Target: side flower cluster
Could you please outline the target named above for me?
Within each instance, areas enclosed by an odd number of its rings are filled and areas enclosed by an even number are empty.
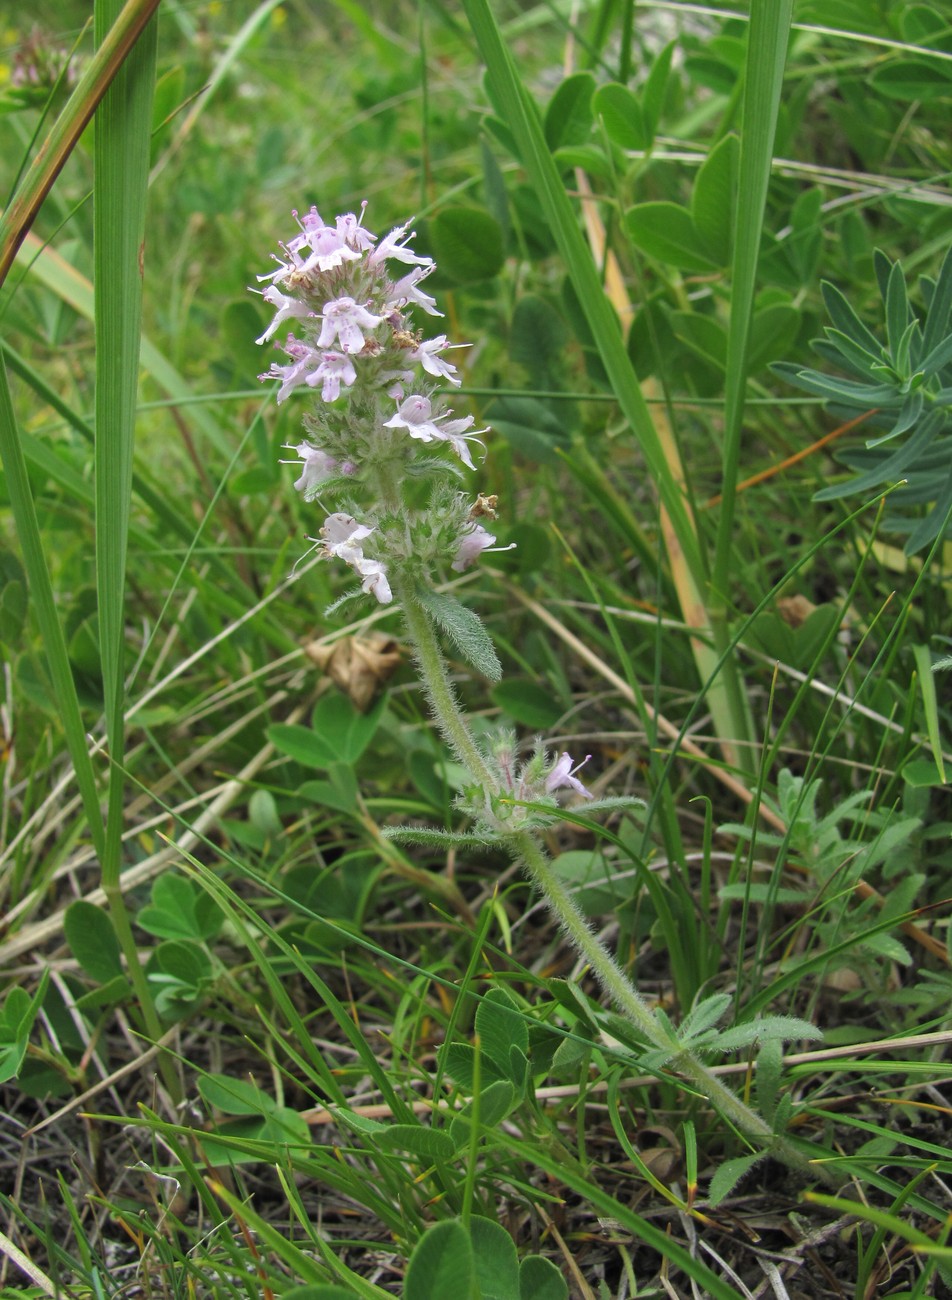
[[[267,286],[259,292],[276,313],[257,343],[268,344],[287,326],[287,335],[275,344],[287,360],[274,362],[259,379],[279,381],[277,400],[280,404],[300,389],[314,398],[303,417],[305,439],[291,447],[299,473],[294,485],[307,501],[341,497],[341,509],[328,514],[314,543],[325,556],[344,560],[361,580],[361,589],[384,604],[393,600],[392,579],[418,580],[448,567],[461,573],[497,540],[479,520],[496,518],[482,496],[474,503],[450,484],[474,467],[473,452],[488,429],[475,429],[473,415],[454,418],[438,390],[461,384],[457,370],[446,354],[455,347],[443,333],[429,340],[413,329],[410,314],[417,307],[430,316],[440,316],[435,300],[421,287],[436,265],[410,248],[411,232],[401,225],[380,240],[363,226],[365,203],[359,216],[344,213],[327,226],[315,207],[298,220],[299,232],[279,249],[274,270],[257,278]],[[423,510],[405,501],[404,485],[431,479],[429,499]],[[431,454],[442,447],[453,454],[449,457]]]

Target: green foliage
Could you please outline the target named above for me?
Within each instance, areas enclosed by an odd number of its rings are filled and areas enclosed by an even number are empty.
[[[538,1255],[528,1255],[519,1263],[514,1244],[505,1229],[490,1219],[474,1215],[467,1225],[457,1220],[449,1220],[433,1225],[415,1246],[406,1275],[405,1300],[428,1300],[437,1295],[458,1295],[469,1300],[567,1300],[568,1288],[558,1269],[549,1261]]]
[[[0,1083],[17,1077],[23,1065],[33,1025],[42,1006],[48,980],[48,972],[43,978],[37,991],[32,997],[22,988],[14,986],[7,991],[0,1014]]]
[[[233,1118],[219,1121],[213,1131],[217,1137],[206,1137],[203,1141],[203,1150],[210,1163],[227,1165],[253,1163],[258,1159],[270,1159],[273,1146],[284,1144],[308,1147],[311,1140],[308,1125],[296,1111],[280,1104],[253,1081],[221,1075],[203,1075],[198,1082],[199,1091],[206,1106]],[[254,1154],[254,1148],[242,1148],[239,1141],[262,1144],[260,1157]]]
[[[455,648],[472,668],[493,682],[499,681],[502,674],[502,668],[491,640],[482,623],[474,613],[451,595],[428,588],[420,587],[415,595],[427,616],[439,630],[446,634]]]
[[[922,276],[919,287],[926,311],[917,315],[910,302],[902,266],[878,250],[875,256],[877,283],[883,306],[885,343],[866,326],[841,291],[829,282],[822,287],[831,324],[825,328],[826,339],[813,341],[813,350],[851,376],[845,380],[787,363],[776,363],[774,371],[804,390],[822,397],[843,417],[868,416],[868,423],[885,431],[867,440],[866,450],[842,453],[845,464],[858,472],[847,482],[824,488],[816,499],[833,500],[902,482],[890,496],[885,526],[908,535],[905,550],[908,555],[921,551],[949,528],[952,503],[952,424],[945,408],[952,404],[952,251],[946,255],[936,280]],[[899,448],[884,446],[903,435],[907,436]],[[931,506],[924,517],[919,517],[922,505]]]

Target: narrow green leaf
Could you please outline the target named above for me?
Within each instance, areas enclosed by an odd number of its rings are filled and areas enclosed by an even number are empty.
[[[895,367],[900,370],[899,357],[900,344],[909,322],[909,306],[902,264],[898,261],[893,264],[889,275],[885,306],[886,310],[885,323],[890,357]]]
[[[828,314],[834,326],[852,339],[867,351],[878,356],[882,357],[882,344],[872,332],[865,326],[841,291],[834,285],[824,280],[821,284],[821,291]]]
[[[685,1018],[680,1027],[679,1036],[685,1042],[717,1024],[726,1014],[733,1000],[731,994],[721,993],[710,996],[694,1006]]]
[[[774,141],[784,79],[784,71],[792,11],[792,0],[751,0],[744,68],[744,96],[741,120],[741,136],[728,337],[721,492],[722,496],[712,568],[712,589],[721,597],[731,589],[731,571],[735,558],[734,520],[736,488],[739,474],[755,291],[767,193],[772,168]],[[747,706],[736,679],[727,678],[727,685],[736,692],[731,709],[742,736],[750,730]],[[721,648],[728,634],[720,615],[714,622],[715,644]]]
[[[713,1207],[719,1205],[734,1189],[741,1178],[758,1164],[765,1157],[761,1152],[757,1154],[739,1157],[725,1161],[720,1165],[710,1181],[708,1193],[708,1203]]]
[[[478,616],[450,595],[422,587],[417,592],[418,600],[431,621],[448,636],[459,652],[473,668],[491,681],[500,681],[502,669],[491,640]]]
[[[673,39],[659,52],[652,65],[642,92],[642,101],[645,123],[648,135],[648,148],[653,144],[657,131],[667,92],[673,53],[677,42]]]
[[[36,511],[14,415],[5,365],[0,358],[0,449],[14,521],[22,552],[31,595],[69,753],[79,787],[91,839],[100,855],[104,850],[104,831],[95,777],[87,746],[86,735],[62,626],[44,553]]]

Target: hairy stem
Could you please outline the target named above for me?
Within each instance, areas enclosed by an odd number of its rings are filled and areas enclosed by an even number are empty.
[[[415,652],[422,684],[427,695],[433,715],[442,733],[461,763],[487,792],[498,793],[498,781],[490,769],[472,734],[449,677],[445,660],[430,619],[413,593],[400,585],[394,594],[401,600],[407,634]]]
[[[768,1123],[729,1088],[661,1024],[597,936],[552,868],[535,836],[530,831],[520,831],[508,840],[510,849],[543,895],[574,947],[585,960],[619,1012],[656,1047],[672,1053],[672,1066],[743,1135],[791,1167],[821,1178],[829,1177],[825,1170],[812,1164],[793,1143],[774,1133]]]
[[[617,1010],[654,1046],[671,1054],[671,1066],[745,1137],[791,1167],[815,1176],[826,1177],[825,1171],[812,1165],[793,1143],[773,1132],[769,1124],[719,1079],[661,1023],[595,933],[551,867],[535,833],[524,829],[505,836],[505,844],[541,892],[576,950],[584,958]],[[415,650],[420,675],[434,717],[457,756],[488,795],[499,793],[499,784],[478,747],[449,680],[444,657],[429,617],[410,591],[400,591],[408,636]]]

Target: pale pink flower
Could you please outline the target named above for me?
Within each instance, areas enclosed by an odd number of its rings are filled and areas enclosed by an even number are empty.
[[[310,501],[315,497],[321,483],[335,474],[339,469],[338,461],[323,451],[306,442],[288,449],[293,450],[302,462],[302,473],[293,485],[296,490],[302,492],[305,500]]]
[[[355,518],[343,513],[336,513],[327,517],[321,531],[325,553],[338,557],[354,569],[362,579],[362,590],[374,595],[381,604],[389,603],[393,598],[384,563],[364,557],[360,543],[373,533],[374,529],[357,523]]]
[[[305,382],[312,387],[316,387],[318,383],[322,384],[321,397],[326,402],[331,403],[339,397],[341,382],[350,387],[355,383],[357,376],[352,360],[346,353],[330,351],[322,353],[322,359],[316,370],[308,375]]]
[[[451,567],[455,571],[461,572],[476,563],[483,550],[493,545],[496,538],[479,524],[474,524],[459,538],[456,555]]]
[[[407,241],[415,236],[415,232],[409,232],[409,225],[403,225],[392,230],[377,246],[368,259],[369,263],[378,264],[391,259],[407,264],[431,267],[433,263],[431,258],[418,256],[407,247]]]
[[[297,267],[302,275],[315,269],[324,272],[339,266],[345,261],[359,260],[362,254],[348,245],[346,238],[347,229],[341,230],[341,217],[334,228],[325,226],[315,206],[299,222],[303,232],[289,241],[285,248],[288,253],[298,256],[303,246],[311,249],[311,255]]]
[[[383,317],[374,315],[352,298],[346,295],[325,304],[322,314],[322,327],[317,344],[322,348],[331,347],[337,338],[344,353],[356,353],[361,351],[365,344],[363,329],[371,330],[381,323]]]
[[[432,416],[432,405],[429,399],[421,395],[411,395],[402,401],[395,415],[389,420],[384,422],[384,427],[395,428],[406,428],[410,436],[425,442],[443,438],[442,431]]]
[[[367,204],[364,200],[359,218],[352,213],[340,215],[336,219],[336,225],[337,231],[349,246],[362,252],[367,251],[372,251],[376,240],[376,236],[364,229],[361,223]]]
[[[450,363],[441,359],[439,353],[451,347],[467,346],[459,344],[450,345],[445,334],[433,339],[425,341],[408,354],[411,360],[421,365],[426,372],[436,377],[442,377],[455,386],[459,386],[461,382],[455,367]]]
[[[475,468],[469,448],[467,444],[472,440],[482,445],[478,435],[487,432],[489,427],[471,432],[465,432],[475,423],[475,417],[469,416],[462,419],[452,420],[441,426],[441,437],[452,446],[463,462],[470,470]]]
[[[258,376],[263,381],[274,377],[282,380],[276,399],[279,404],[297,387],[306,382],[311,371],[319,365],[321,360],[320,354],[308,345],[289,334],[286,341],[282,346],[282,350],[292,358],[292,363],[288,365],[273,363],[269,371]]]
[[[430,315],[439,316],[443,315],[436,307],[436,299],[419,289],[418,284],[436,268],[432,263],[426,266],[416,267],[394,284],[391,292],[390,301],[391,305],[402,306],[409,302],[419,306]]]
[[[261,293],[264,301],[277,308],[277,312],[265,333],[256,340],[259,345],[269,341],[278,328],[287,320],[293,318],[305,318],[314,315],[306,305],[294,298],[284,294],[272,283]]]
[[[350,562],[347,552],[349,548],[360,553],[359,543],[371,535],[373,529],[358,523],[353,516],[338,512],[328,516],[320,531],[326,552]]]
[[[372,593],[381,604],[391,603],[392,599],[392,593],[384,565],[378,561],[374,561],[361,557],[360,562],[354,566],[363,579],[362,584],[363,592]]]
[[[475,421],[473,416],[455,420],[447,419],[453,413],[449,410],[434,417],[430,400],[422,395],[411,395],[402,401],[396,414],[383,424],[386,428],[406,428],[411,437],[427,442],[435,440],[449,442],[463,461],[471,469],[475,468],[466,442],[478,439],[477,434],[487,432],[486,429],[465,433]]]
[[[585,788],[574,774],[590,759],[591,755],[587,755],[581,762],[573,767],[571,755],[564,751],[546,776],[545,789],[549,794],[564,788],[570,788],[576,793],[588,799],[594,798],[592,793]]]

